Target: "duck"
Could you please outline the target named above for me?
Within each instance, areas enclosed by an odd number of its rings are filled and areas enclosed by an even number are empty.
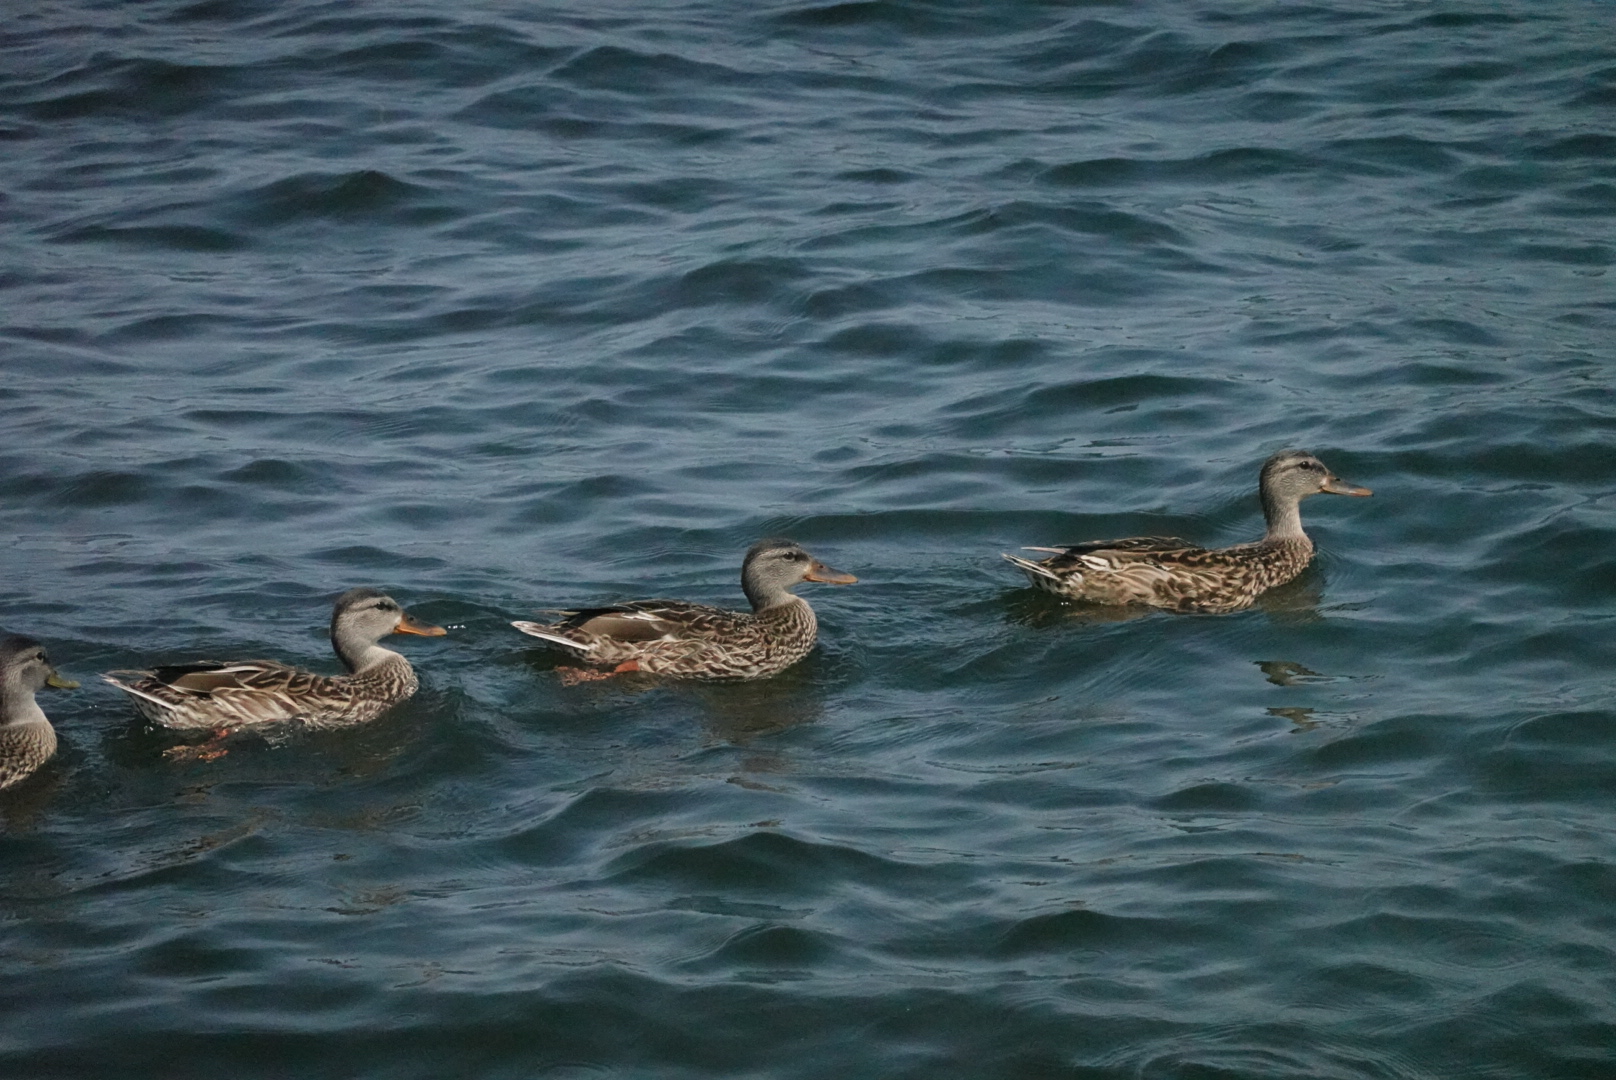
[[[1225,548],[1207,549],[1177,537],[1139,537],[1082,543],[1065,547],[1035,547],[1023,549],[1052,553],[1041,561],[1006,553],[1003,557],[1025,573],[1032,586],[1060,597],[1106,605],[1142,605],[1182,613],[1225,613],[1250,606],[1261,593],[1296,578],[1313,558],[1314,545],[1301,526],[1300,501],[1319,493],[1369,497],[1372,490],[1344,482],[1311,453],[1286,449],[1267,458],[1259,474],[1259,494],[1267,529],[1262,539]]]
[[[611,606],[552,612],[564,618],[551,624],[517,620],[511,624],[521,632],[544,640],[597,669],[562,669],[563,681],[573,683],[631,672],[698,680],[752,680],[774,675],[800,661],[815,647],[818,620],[809,604],[790,590],[805,581],[841,585],[856,583],[857,577],[828,567],[790,539],[768,538],[756,542],[744,555],[740,584],[753,610],[739,611],[675,600],[636,601]]]
[[[315,729],[346,727],[367,722],[416,693],[419,680],[406,657],[379,645],[380,638],[393,633],[442,637],[446,629],[418,621],[389,596],[373,588],[361,587],[344,592],[335,602],[330,627],[331,644],[348,673],[332,676],[306,671],[271,660],[203,661],[144,670],[108,672],[103,679],[128,694],[139,714],[161,727],[185,730],[213,729],[218,738],[231,730],[294,721]]]
[[[52,665],[40,643],[26,636],[14,635],[0,640],[0,789],[8,788],[30,776],[56,753],[58,742],[55,730],[35,699],[35,693],[44,688],[75,689],[79,684],[62,676]]]

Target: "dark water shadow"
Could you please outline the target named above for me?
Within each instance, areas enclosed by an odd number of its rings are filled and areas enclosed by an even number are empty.
[[[1331,681],[1333,677],[1314,671],[1295,661],[1281,660],[1252,661],[1263,673],[1266,681],[1277,686],[1288,687],[1320,682]]]
[[[1062,599],[1032,588],[1008,590],[1001,596],[1006,621],[1038,629],[1064,625],[1092,625],[1128,622],[1161,613],[1156,609],[1143,606],[1102,605]]]
[[[58,754],[25,779],[0,792],[0,833],[10,834],[32,831],[40,822],[63,788],[69,767]]]
[[[822,719],[825,712],[824,687],[813,674],[814,661],[810,659],[771,678],[748,682],[701,684],[690,684],[690,697],[701,706],[701,722],[704,732],[712,739],[739,746],[745,746],[761,738]]]
[[[1252,607],[1262,611],[1277,623],[1310,623],[1324,620],[1319,608],[1323,602],[1324,582],[1321,574],[1310,568],[1291,581],[1267,591],[1258,597]]]
[[[572,659],[541,647],[523,651],[521,663],[540,679],[553,681],[558,693],[594,708],[644,703],[653,695],[664,695],[666,713],[692,713],[709,740],[743,746],[762,737],[822,719],[825,711],[824,680],[815,673],[825,661],[817,653],[783,672],[760,680],[707,681],[687,680],[634,672],[567,685],[565,671],[579,667]]]
[[[233,730],[217,744],[224,753],[211,760],[200,760],[186,754],[213,738],[212,730],[188,731],[164,728],[138,716],[102,735],[102,750],[109,764],[140,773],[168,771],[177,778],[211,774],[238,780],[243,770],[258,775],[292,769],[304,775],[311,755],[326,761],[331,775],[353,778],[373,777],[391,769],[427,738],[429,717],[450,711],[440,694],[428,691],[392,708],[374,720],[348,728],[312,729],[292,722]]]

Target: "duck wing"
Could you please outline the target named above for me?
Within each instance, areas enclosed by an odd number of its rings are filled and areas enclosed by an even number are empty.
[[[1133,537],[1129,538],[1087,542],[1060,547],[1037,547],[1025,549],[1052,553],[1050,557],[1039,561],[1039,565],[1057,573],[1063,570],[1114,569],[1126,563],[1147,562],[1176,562],[1191,558],[1206,550],[1179,537]]]
[[[225,690],[257,690],[281,688],[300,675],[316,679],[322,678],[267,659],[229,662],[199,661],[185,664],[161,666],[144,673],[140,684],[155,683],[182,694],[208,695]]]
[[[735,632],[735,628],[747,620],[742,614],[711,606],[672,600],[649,600],[565,613],[567,617],[549,629],[568,637],[580,636],[591,639],[606,638],[625,643],[713,637]]]
[[[325,719],[345,715],[353,706],[358,691],[352,679],[321,675],[265,659],[228,662],[202,661],[147,670],[108,672],[104,679],[134,697],[137,710],[150,719],[167,727],[188,728],[253,725],[303,718]]]

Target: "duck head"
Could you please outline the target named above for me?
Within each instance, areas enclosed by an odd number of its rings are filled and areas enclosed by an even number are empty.
[[[0,696],[8,706],[12,701],[26,699],[31,701],[35,693],[44,688],[74,689],[79,684],[62,676],[50,662],[42,645],[33,639],[22,636],[10,636],[0,641]]]
[[[834,584],[853,584],[857,577],[826,566],[793,541],[781,538],[768,538],[755,543],[747,552],[742,566],[742,587],[754,610],[759,611],[792,600],[791,589],[804,581]]]
[[[362,587],[349,590],[337,599],[333,611],[330,634],[335,650],[353,672],[365,666],[364,657],[383,637],[393,633],[400,633],[425,636],[444,636],[447,632],[444,628],[421,622],[409,614],[392,598],[373,588]]]
[[[1371,489],[1350,484],[1340,479],[1313,454],[1297,450],[1284,450],[1270,457],[1263,465],[1260,475],[1260,494],[1270,536],[1301,534],[1298,506],[1303,498],[1322,493],[1363,497],[1372,495]]]

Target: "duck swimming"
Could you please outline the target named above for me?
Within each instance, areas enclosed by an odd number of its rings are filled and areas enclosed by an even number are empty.
[[[9,636],[0,641],[0,790],[9,787],[28,777],[56,753],[58,742],[54,729],[35,699],[36,692],[46,687],[72,689],[79,684],[61,676],[51,664],[39,642],[25,636]]]
[[[1053,553],[1040,561],[1005,553],[1004,557],[1024,572],[1033,586],[1062,597],[1108,605],[1140,604],[1183,613],[1222,613],[1246,608],[1263,592],[1295,578],[1310,563],[1315,547],[1301,526],[1300,500],[1321,493],[1368,497],[1372,490],[1345,483],[1311,453],[1287,449],[1268,458],[1260,471],[1259,492],[1267,528],[1262,539],[1225,548],[1204,549],[1177,537],[1142,537],[1082,543],[1065,548],[1038,547],[1026,549]]]
[[[613,606],[558,612],[566,618],[551,624],[523,621],[512,622],[518,630],[558,646],[578,658],[611,670],[563,672],[567,682],[606,678],[614,674],[634,671],[693,679],[754,679],[773,675],[799,661],[814,648],[818,622],[809,603],[789,591],[803,581],[851,585],[856,577],[827,567],[791,540],[772,538],[756,542],[744,556],[741,585],[753,609],[745,612],[674,600],[636,601]]]
[[[130,695],[137,711],[158,725],[178,729],[229,729],[295,720],[318,729],[362,724],[416,693],[417,677],[406,657],[378,645],[380,638],[393,633],[429,636],[445,635],[445,629],[415,620],[390,597],[372,588],[354,588],[335,601],[330,630],[332,645],[348,674],[331,676],[305,671],[271,660],[209,661],[105,674],[105,680]]]

